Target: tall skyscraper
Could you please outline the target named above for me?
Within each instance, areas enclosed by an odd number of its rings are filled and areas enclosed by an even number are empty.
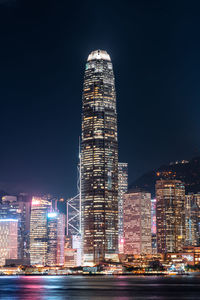
[[[52,211],[47,214],[47,241],[48,239],[47,246],[47,265],[52,266],[60,265],[64,265],[64,256],[65,236],[65,215],[56,211]]]
[[[152,253],[156,253],[157,251],[157,244],[156,227],[156,199],[151,199],[151,226],[152,242]]]
[[[123,207],[124,213],[124,254],[152,254],[151,225],[151,194],[143,191],[138,190],[134,190],[124,194],[124,209]]]
[[[19,203],[17,201],[17,197],[15,196],[5,196],[3,197],[2,198],[2,202],[0,205],[0,219],[15,219],[18,221],[17,224],[18,227],[17,240],[18,245],[17,258],[21,259],[25,257],[23,257],[24,249],[24,245],[23,226],[23,218]]]
[[[16,219],[0,219],[0,266],[4,265],[6,259],[17,259],[18,257],[18,220]]]
[[[176,252],[181,251],[185,241],[185,211],[184,207],[185,203],[185,186],[181,181],[177,180],[161,180],[156,181],[156,198],[157,202],[156,209],[157,231],[157,252],[159,253]]]
[[[30,259],[30,225],[31,205],[31,198],[28,194],[22,193],[20,193],[17,198],[17,202],[18,210],[20,214],[21,218],[21,239],[20,248],[21,258],[24,259]]]
[[[199,222],[200,218],[199,217],[200,213],[200,209],[198,205],[199,196],[200,196],[199,194],[194,194],[190,193],[192,194],[185,195],[185,230],[186,228],[185,245],[188,246],[198,246],[199,244],[200,238],[199,233]]]
[[[119,249],[119,253],[123,253],[123,247],[124,243],[123,234],[123,195],[127,192],[128,188],[128,163],[123,163],[119,162],[118,165],[118,229],[119,243],[118,245]]]
[[[47,261],[47,215],[48,209],[51,207],[51,203],[48,199],[40,197],[33,197],[31,207],[30,233],[30,259],[31,265],[42,265],[42,266],[46,265]]]
[[[83,250],[85,263],[98,263],[118,251],[118,150],[117,127],[116,96],[113,69],[110,57],[106,51],[98,50],[92,52],[88,57],[85,70],[82,106],[82,132],[81,155],[81,183],[82,205],[83,235]]]

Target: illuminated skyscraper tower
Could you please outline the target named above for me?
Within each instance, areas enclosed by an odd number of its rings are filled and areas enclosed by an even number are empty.
[[[64,254],[65,234],[65,215],[56,211],[52,211],[47,214],[47,241],[48,239],[47,246],[47,265],[52,266],[60,265],[64,265]]]
[[[92,52],[89,56],[86,65],[83,92],[82,115],[82,133],[81,156],[81,184],[82,206],[83,234],[83,247],[84,261],[88,263],[97,263],[109,257],[118,251],[118,151],[116,100],[113,69],[110,57],[106,51],[98,50]]]
[[[185,245],[190,246],[198,246],[199,244],[199,219],[200,209],[198,203],[199,205],[200,194],[195,194],[189,193],[191,194],[185,195],[185,228],[186,232],[185,239]]]
[[[160,253],[175,252],[182,251],[183,246],[185,242],[185,194],[185,188],[184,183],[178,180],[161,180],[156,181],[156,202],[157,200],[156,209],[157,231],[157,252]]]
[[[42,265],[42,266],[46,265],[47,255],[47,212],[51,205],[51,203],[48,199],[41,197],[33,197],[31,207],[30,231],[30,261],[32,265]]]
[[[120,163],[119,161],[118,166],[118,231],[119,243],[118,245],[119,249],[119,253],[123,253],[123,247],[124,243],[123,234],[124,233],[123,226],[123,197],[126,192],[127,192],[128,188],[128,164],[126,163]]]

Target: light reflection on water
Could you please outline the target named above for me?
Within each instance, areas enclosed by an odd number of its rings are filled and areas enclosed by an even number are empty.
[[[105,300],[109,299],[116,300],[141,299],[164,300],[164,299],[171,300],[173,299],[184,300],[200,299],[200,278],[187,276],[179,277],[156,277],[136,276],[138,277],[122,276],[115,277],[109,276],[97,276],[95,277],[87,276],[12,276],[0,276],[0,299],[12,299],[51,300],[70,299],[77,300],[81,299],[90,300]]]

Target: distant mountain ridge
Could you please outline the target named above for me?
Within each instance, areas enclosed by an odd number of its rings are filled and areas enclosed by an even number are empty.
[[[168,165],[164,165],[156,169],[146,173],[133,182],[129,187],[129,190],[137,188],[143,189],[151,193],[154,198],[155,194],[155,185],[157,180],[162,179],[175,179],[183,181],[185,184],[186,189],[186,193],[192,192],[196,193],[200,192],[200,157],[196,157],[188,161],[183,160],[179,162],[171,163]]]

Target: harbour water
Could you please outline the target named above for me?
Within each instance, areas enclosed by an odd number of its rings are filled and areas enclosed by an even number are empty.
[[[110,299],[115,300],[140,299],[149,299],[156,300],[173,299],[185,300],[200,299],[200,277],[186,276],[157,277],[151,276],[80,276],[0,276],[0,299],[16,299],[49,300],[53,299],[57,300],[62,299],[70,299],[77,300],[81,299],[104,300]]]

